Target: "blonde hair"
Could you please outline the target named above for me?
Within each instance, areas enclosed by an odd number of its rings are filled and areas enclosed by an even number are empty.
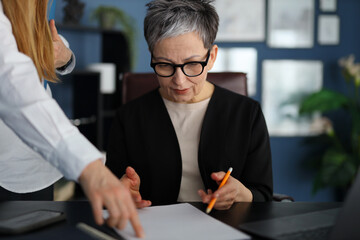
[[[58,79],[55,72],[54,59],[54,53],[52,39],[47,19],[47,10],[48,0],[2,0],[3,8],[5,14],[9,19],[12,25],[12,30],[16,40],[19,51],[25,54],[31,58],[37,70],[40,79],[44,78],[55,83]]]

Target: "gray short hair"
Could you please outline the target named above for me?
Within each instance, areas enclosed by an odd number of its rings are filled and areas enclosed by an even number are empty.
[[[148,7],[146,16],[144,22],[144,35],[151,53],[152,53],[156,44],[160,41],[166,38],[179,36],[180,35],[191,32],[197,32],[202,40],[205,48],[210,48],[215,40],[218,29],[219,21],[218,15],[213,5],[210,4],[214,1],[212,0],[154,0],[146,5]]]

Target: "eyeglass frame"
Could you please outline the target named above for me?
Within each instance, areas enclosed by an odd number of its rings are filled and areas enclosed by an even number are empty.
[[[150,62],[150,65],[153,69],[156,74],[157,75],[161,77],[170,77],[174,75],[176,71],[176,68],[180,68],[184,74],[185,75],[189,77],[196,77],[201,75],[204,71],[204,69],[207,65],[210,57],[211,49],[209,49],[207,55],[207,57],[205,61],[193,61],[187,62],[183,64],[174,64],[166,62],[155,62],[157,63]],[[184,66],[188,64],[195,64],[193,63],[198,63],[202,65],[202,70],[199,74],[195,75],[190,75],[186,74],[184,70]],[[162,64],[171,65],[173,68],[173,72],[171,75],[165,76],[158,74],[155,69],[156,65],[160,65],[158,64]],[[152,55],[151,58],[152,59],[153,59]]]

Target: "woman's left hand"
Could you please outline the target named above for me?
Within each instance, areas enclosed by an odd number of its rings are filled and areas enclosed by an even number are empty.
[[[54,52],[54,62],[55,68],[59,68],[65,65],[70,60],[72,53],[70,49],[66,47],[64,43],[58,34],[55,24],[55,21],[52,19],[49,24],[50,26],[50,30],[52,37]]]
[[[127,167],[125,173],[120,180],[124,185],[128,187],[133,198],[135,202],[137,208],[141,208],[148,207],[151,205],[151,201],[142,199],[142,197],[139,190],[140,188],[140,177],[132,167]]]
[[[218,210],[224,210],[228,209],[232,206],[234,202],[251,202],[253,198],[251,191],[247,188],[239,181],[231,176],[230,176],[228,180],[224,186],[213,193],[209,188],[207,194],[203,190],[199,190],[198,193],[202,199],[202,203],[209,203],[213,197],[217,198],[216,204],[215,202],[214,208]],[[219,186],[226,173],[222,171],[220,172],[211,173],[211,177]]]

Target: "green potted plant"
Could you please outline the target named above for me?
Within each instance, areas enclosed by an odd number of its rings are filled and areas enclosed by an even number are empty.
[[[325,150],[320,157],[313,162],[317,172],[313,184],[313,194],[322,188],[331,187],[342,190],[344,192],[349,188],[356,176],[359,169],[360,161],[360,98],[359,94],[360,82],[360,63],[354,63],[355,59],[353,55],[338,60],[342,70],[342,74],[348,86],[349,92],[347,95],[341,93],[333,90],[323,89],[308,96],[304,99],[300,105],[300,114],[310,114],[316,112],[327,113],[340,110],[346,114],[351,118],[351,126],[347,126],[350,130],[345,136],[339,137],[339,133],[335,131],[333,126],[330,120],[325,118],[325,126],[326,132],[317,138],[327,139]]]
[[[94,20],[98,22],[101,28],[109,30],[117,28],[116,27],[119,23],[120,28],[123,32],[128,42],[129,47],[129,51],[132,56],[131,65],[133,68],[136,61],[135,57],[136,55],[136,50],[135,45],[136,41],[136,31],[135,20],[125,12],[117,7],[100,5],[94,10],[90,16],[91,20]]]

